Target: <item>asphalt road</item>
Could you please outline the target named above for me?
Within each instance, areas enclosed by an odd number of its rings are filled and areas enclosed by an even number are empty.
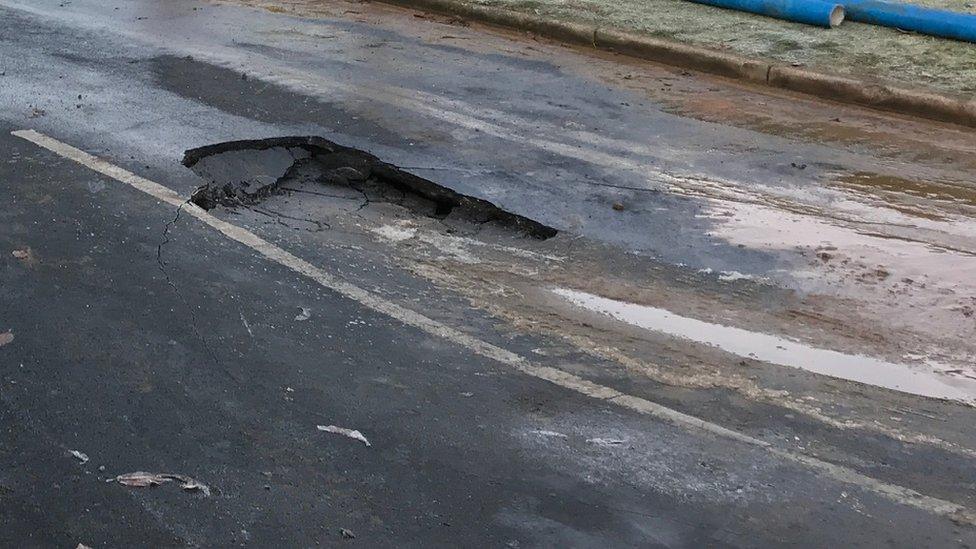
[[[428,42],[402,31],[428,22],[393,12],[387,25],[346,18],[312,19],[196,2],[0,2],[0,227],[0,544],[7,546],[396,546],[609,547],[970,545],[975,541],[972,455],[877,434],[829,428],[780,409],[720,393],[619,376],[594,355],[538,351],[560,345],[538,332],[513,330],[460,295],[428,281],[420,272],[384,261],[387,249],[352,224],[370,224],[369,210],[327,243],[315,228],[241,209],[198,210],[184,201],[202,180],[179,162],[185,150],[226,140],[314,134],[370,152],[429,179],[557,228],[566,247],[579,235],[592,247],[617,246],[671,266],[757,274],[782,269],[793,261],[784,254],[717,241],[699,203],[664,191],[690,173],[749,179],[772,186],[814,185],[829,165],[860,169],[891,167],[891,158],[680,116],[618,87],[538,59],[493,49],[499,40],[441,24],[429,33],[466,33],[467,49]],[[965,450],[973,439],[969,408],[942,402],[940,433]],[[208,488],[184,491],[175,481],[150,488],[123,485],[115,476],[139,471],[187,475]],[[650,141],[659,146],[641,153],[656,170],[638,179],[620,144]],[[966,161],[917,161],[909,168],[919,174],[964,171]],[[831,448],[822,454],[792,443],[805,428]],[[749,298],[773,308],[788,298],[772,288]],[[359,430],[370,444],[317,428],[329,425]],[[628,218],[600,205],[618,199],[627,186]],[[65,146],[47,149],[18,130],[33,130]],[[101,167],[71,156],[69,145],[105,160]],[[683,77],[703,90],[720,84]]]

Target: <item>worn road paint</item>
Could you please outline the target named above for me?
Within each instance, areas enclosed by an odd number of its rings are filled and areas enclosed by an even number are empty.
[[[832,350],[813,347],[787,338],[704,321],[679,315],[665,309],[624,302],[570,289],[558,288],[551,291],[577,306],[644,329],[715,347],[738,356],[805,370],[819,374],[927,397],[951,399],[971,403],[976,399],[976,381],[952,376],[943,372],[952,368],[932,362],[921,366],[890,362],[868,356],[847,354]]]
[[[651,416],[683,428],[704,431],[720,437],[767,449],[771,454],[815,470],[840,482],[853,485],[899,503],[976,526],[976,514],[959,504],[925,495],[909,488],[891,484],[867,476],[850,469],[788,450],[775,448],[766,442],[636,396],[628,395],[555,368],[536,364],[522,356],[450,327],[342,280],[240,227],[216,218],[170,189],[34,130],[16,130],[12,134],[104,175],[131,186],[163,202],[177,207],[231,239],[247,246],[265,257],[315,281],[324,287],[357,302],[361,305],[432,335],[445,339],[479,355],[511,367],[518,371],[589,397],[608,402],[642,414]]]

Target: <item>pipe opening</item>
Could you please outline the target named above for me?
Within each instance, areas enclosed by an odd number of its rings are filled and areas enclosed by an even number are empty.
[[[842,5],[837,5],[833,7],[830,13],[829,20],[829,24],[831,28],[837,27],[844,21],[845,17],[845,11]]]

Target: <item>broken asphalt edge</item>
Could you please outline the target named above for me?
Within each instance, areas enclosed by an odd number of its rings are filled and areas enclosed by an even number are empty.
[[[486,24],[535,33],[556,40],[615,52],[668,65],[810,95],[839,102],[976,128],[976,100],[924,89],[911,89],[884,82],[831,74],[809,69],[781,65],[671,40],[650,37],[614,29],[607,29],[532,15],[496,7],[475,5],[456,0],[378,0],[396,6],[457,16]]]
[[[531,237],[542,240],[557,236],[558,230],[528,217],[508,211],[488,200],[460,193],[450,188],[412,174],[382,160],[368,152],[341,145],[318,136],[286,136],[280,137],[222,142],[185,151],[182,164],[190,169],[206,157],[234,151],[257,151],[275,148],[303,148],[312,155],[324,153],[343,153],[357,157],[367,163],[369,173],[404,193],[414,194],[448,209],[444,216],[456,208],[482,212],[485,217],[481,223],[494,221],[517,230]],[[189,201],[208,211],[222,201],[212,196],[213,191],[220,192],[219,187],[215,189],[207,182],[195,190]],[[265,186],[250,195],[255,198],[265,198],[275,191],[280,182],[280,178],[273,183]],[[232,205],[241,205],[236,198]]]

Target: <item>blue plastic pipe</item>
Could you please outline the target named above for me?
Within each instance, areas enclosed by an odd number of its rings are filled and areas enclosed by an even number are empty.
[[[694,2],[723,8],[759,14],[781,19],[829,28],[839,25],[844,19],[845,8],[841,5],[823,0],[690,0]]]
[[[923,7],[907,4],[869,0],[852,0],[844,2],[848,19],[861,22],[913,31],[924,34],[972,42],[976,42],[976,14],[962,13]]]

